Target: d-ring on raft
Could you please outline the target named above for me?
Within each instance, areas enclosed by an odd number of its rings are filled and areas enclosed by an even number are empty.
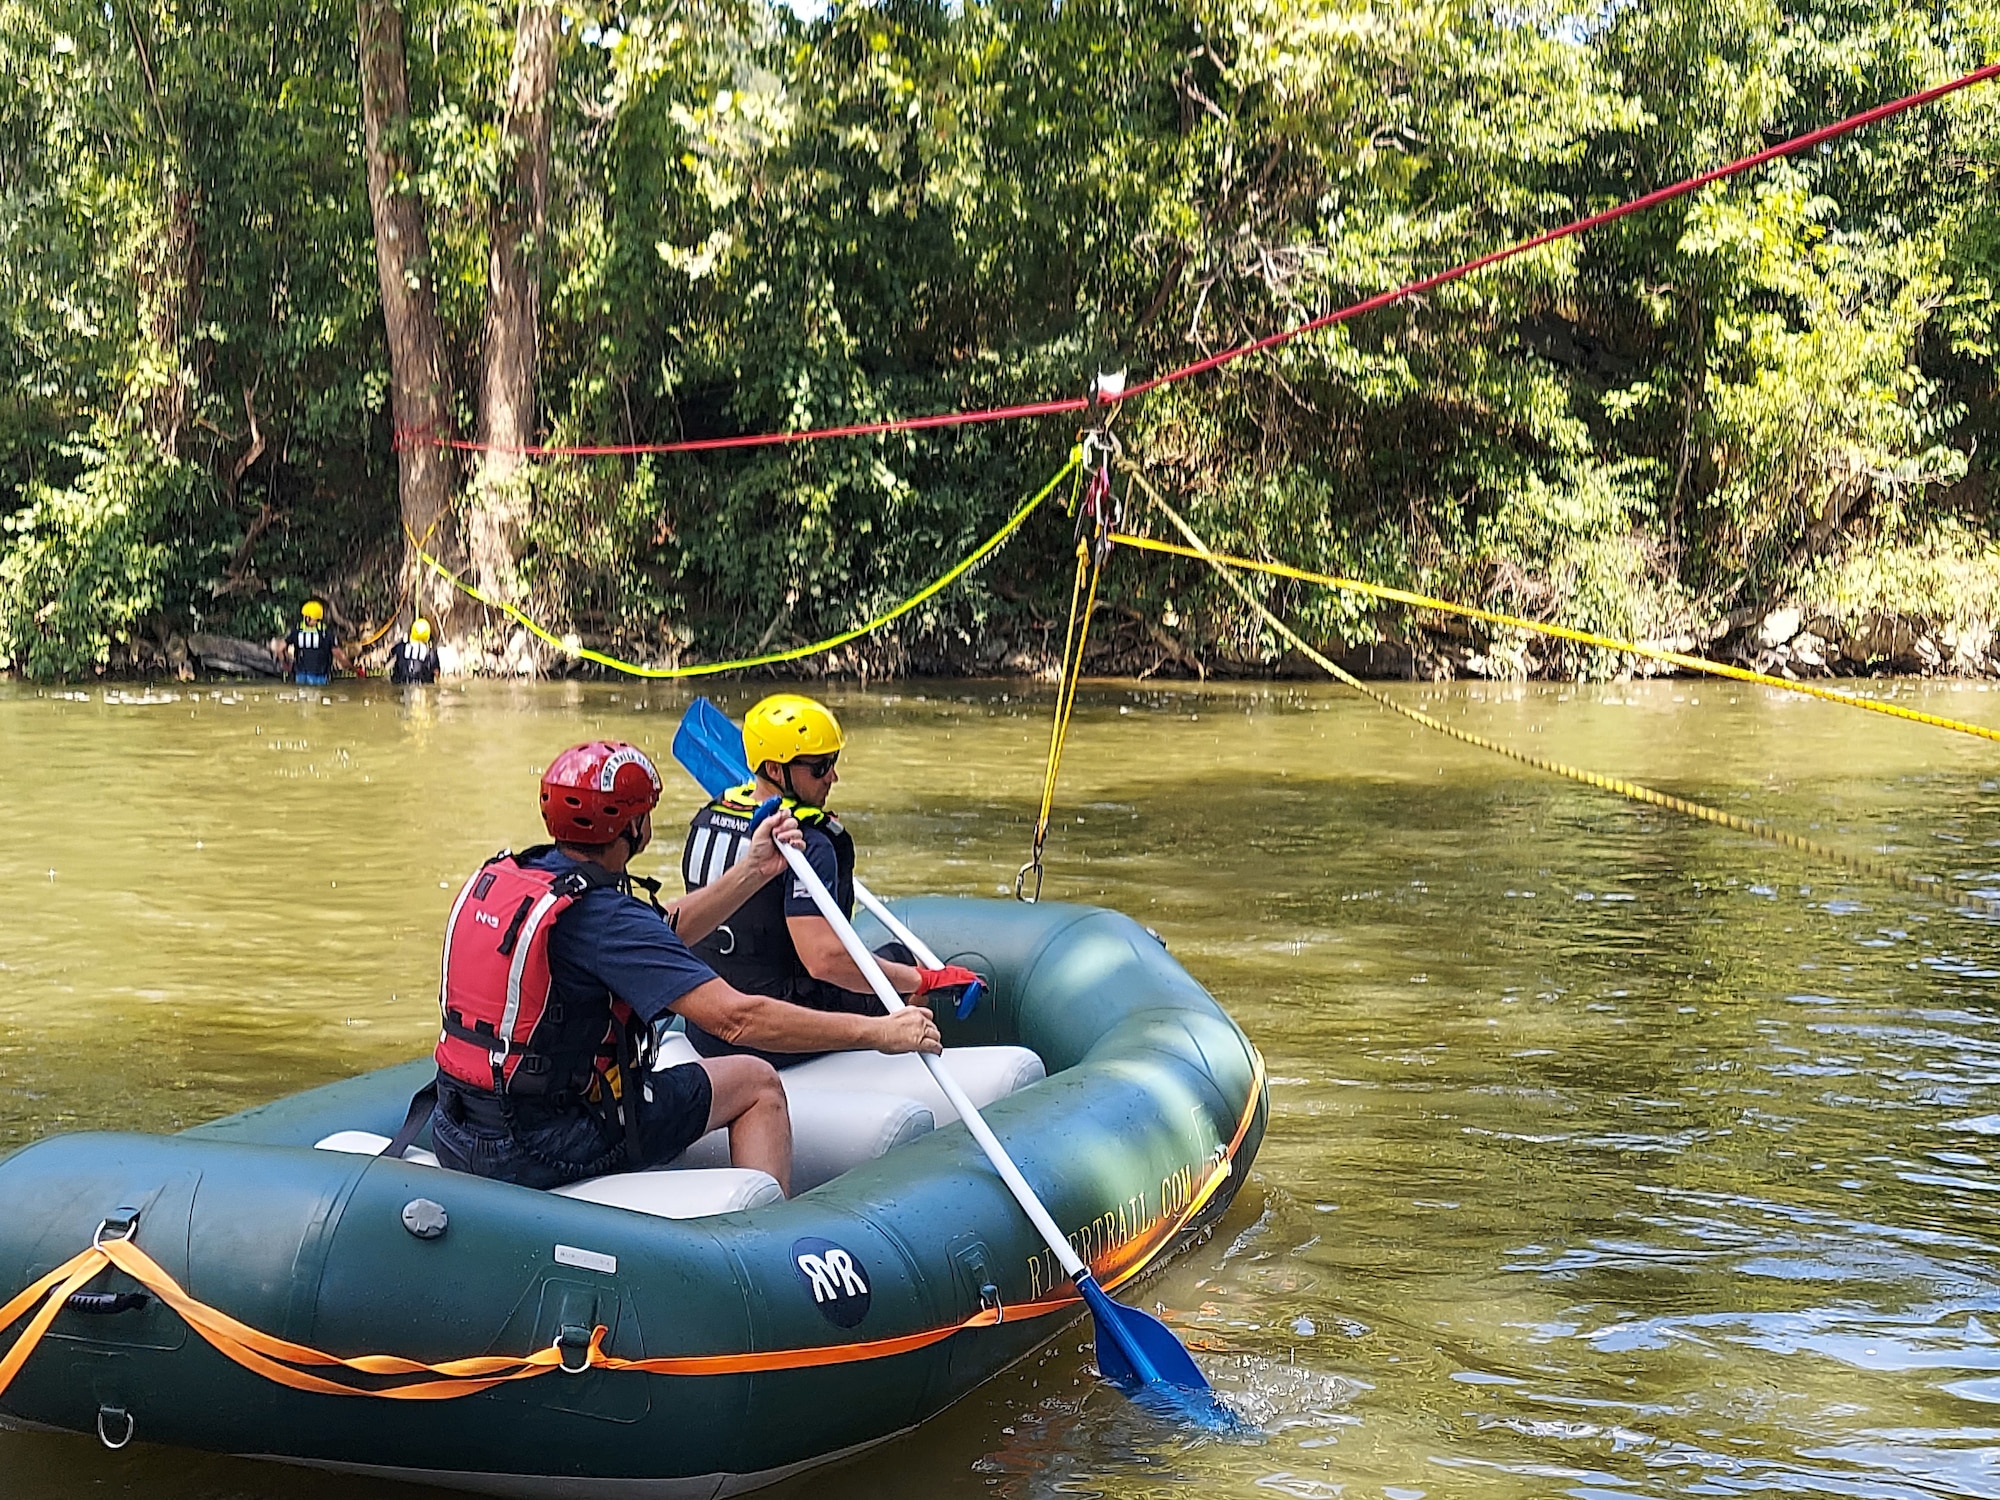
[[[109,1410],[138,1438],[514,1497],[711,1497],[743,1492],[894,1437],[939,1412],[1084,1314],[1074,1291],[916,1058],[842,1053],[786,1072],[799,1154],[791,1202],[763,1174],[732,1170],[715,1136],[666,1171],[622,1174],[546,1193],[359,1153],[386,1141],[429,1063],[393,1068],[277,1101],[172,1137],[98,1133],[52,1137],[0,1164],[0,1422],[93,1433]],[[896,908],[947,959],[992,977],[991,995],[969,1019],[941,1015],[949,1065],[1103,1286],[1115,1290],[1185,1247],[1226,1209],[1260,1145],[1267,1111],[1262,1060],[1230,1018],[1145,929],[1117,913],[1073,906],[923,898]],[[146,1293],[112,1314],[84,1312],[76,1293]]]

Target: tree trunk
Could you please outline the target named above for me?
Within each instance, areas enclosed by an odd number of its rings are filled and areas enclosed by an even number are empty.
[[[556,8],[544,0],[523,0],[519,8],[502,133],[502,170],[491,214],[479,408],[480,437],[485,444],[469,538],[472,567],[481,586],[505,598],[517,594],[515,567],[528,502],[521,449],[536,442],[539,286],[550,168],[551,108],[559,30]]]
[[[404,540],[404,582],[420,612],[427,598],[436,600],[435,615],[460,614],[445,585],[416,556],[417,542],[434,555],[455,558],[458,548],[450,511],[457,464],[451,452],[434,441],[450,435],[451,386],[437,308],[425,207],[414,186],[415,166],[409,155],[410,124],[402,16],[396,0],[357,0],[361,94],[369,197],[392,378],[392,415],[397,435],[401,519],[408,532]]]
[[[135,8],[127,5],[124,14],[153,121],[158,131],[158,170],[161,216],[158,232],[139,245],[134,271],[142,323],[164,374],[142,397],[146,425],[160,452],[169,459],[178,458],[180,439],[197,373],[188,365],[186,333],[199,324],[198,303],[201,272],[192,196],[181,184],[181,150],[162,98],[151,54]]]

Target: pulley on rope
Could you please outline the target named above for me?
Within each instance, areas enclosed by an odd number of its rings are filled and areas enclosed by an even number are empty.
[[[1086,655],[1089,624],[1103,570],[1115,546],[1113,539],[1121,524],[1122,510],[1113,491],[1112,468],[1123,449],[1102,423],[1082,433],[1076,455],[1082,482],[1075,508],[1074,544],[1076,564],[1054,715],[1039,812],[1032,839],[1030,859],[1017,871],[1014,887],[1016,899],[1030,904],[1040,899],[1044,876],[1043,857],[1062,754]],[[1124,389],[1123,371],[1111,376],[1100,374],[1093,383],[1091,402],[1093,412]]]

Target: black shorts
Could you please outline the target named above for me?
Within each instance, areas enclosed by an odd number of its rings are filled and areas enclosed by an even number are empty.
[[[707,1132],[713,1101],[713,1086],[705,1068],[697,1063],[688,1063],[645,1074],[645,1085],[637,1102],[641,1161],[626,1169],[639,1170],[672,1162]]]
[[[584,1106],[554,1113],[525,1102],[515,1106],[515,1128],[510,1131],[492,1096],[443,1085],[432,1120],[433,1147],[444,1167],[537,1188],[553,1188],[587,1175],[646,1169],[673,1161],[706,1132],[712,1105],[712,1084],[700,1064],[684,1064],[644,1076],[644,1086],[632,1103],[638,1110],[639,1160],[632,1161],[622,1127],[601,1120]]]

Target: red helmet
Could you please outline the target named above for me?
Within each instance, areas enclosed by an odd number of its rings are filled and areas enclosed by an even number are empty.
[[[540,797],[543,819],[551,835],[559,841],[584,845],[609,845],[658,804],[663,782],[651,760],[639,748],[623,742],[599,740],[575,746],[558,755],[542,776]]]

